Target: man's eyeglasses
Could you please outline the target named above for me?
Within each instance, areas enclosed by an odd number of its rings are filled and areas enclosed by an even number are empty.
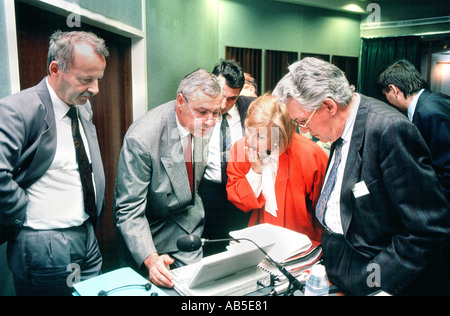
[[[308,129],[309,131],[309,129],[308,125],[311,119],[317,110],[318,109],[315,109],[307,121],[303,124],[299,122],[295,119],[296,120],[293,120],[296,125],[301,128]]]
[[[197,117],[194,113],[188,102],[187,98],[183,95],[184,100],[185,100],[188,107],[195,120],[199,120],[203,122],[201,123],[207,123],[212,122],[214,123],[222,120],[222,116],[220,111],[219,110],[217,114],[213,113],[212,112],[212,117],[206,118],[201,117]]]

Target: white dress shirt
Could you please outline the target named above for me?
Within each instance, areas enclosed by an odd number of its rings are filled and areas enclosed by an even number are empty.
[[[355,94],[356,98],[354,105],[349,117],[346,122],[343,133],[341,137],[343,139],[342,156],[337,172],[335,185],[331,193],[328,201],[324,220],[327,227],[337,234],[343,234],[342,221],[341,223],[340,199],[344,173],[348,156],[351,139],[356,118],[361,98],[359,94]],[[327,172],[324,184],[327,180],[330,172],[331,166]],[[335,155],[333,155],[330,166],[334,164]]]
[[[222,183],[221,164],[221,160],[222,142],[220,141],[221,133],[220,127],[221,125],[221,121],[218,121],[215,125],[209,143],[208,151],[209,151],[208,161],[205,172],[205,178],[210,181],[218,183]],[[227,120],[230,128],[231,139],[233,144],[244,136],[244,135],[241,123],[241,120],[236,103],[228,112]]]
[[[184,152],[186,151],[188,143],[188,136],[192,134],[186,129],[186,128],[182,126],[178,119],[178,116],[176,116],[176,122],[178,130],[180,135],[180,139],[183,151],[183,156],[181,157],[179,157],[181,162],[181,160],[185,160]],[[191,156],[193,160],[192,162],[194,162],[193,152],[194,144],[194,137],[192,137],[191,150]]]
[[[84,203],[82,187],[72,135],[71,124],[71,119],[66,115],[70,107],[62,101],[56,94],[47,81],[47,86],[49,90],[54,110],[57,135],[57,143],[55,156],[48,170],[42,177],[25,191],[29,199],[24,226],[39,230],[68,228],[82,225],[89,217],[84,210]],[[90,161],[89,146],[81,123],[79,123],[81,136],[85,145],[85,149]]]

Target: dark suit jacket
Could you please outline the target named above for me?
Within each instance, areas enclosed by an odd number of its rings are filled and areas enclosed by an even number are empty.
[[[368,265],[374,262],[381,273],[380,283],[383,290],[393,294],[398,293],[419,277],[429,266],[429,260],[436,249],[445,243],[450,233],[448,205],[431,164],[429,151],[418,130],[405,116],[382,102],[361,95],[361,101],[355,123],[343,180],[341,195],[341,217],[346,244],[352,249],[351,253],[340,258],[331,258],[325,261],[329,278],[336,285],[355,294],[368,294],[367,278],[372,271]],[[363,181],[370,193],[356,199],[352,190],[356,184]],[[359,265],[360,270],[355,270],[351,263],[357,258],[364,263]],[[329,250],[324,242],[324,257]]]
[[[44,78],[38,85],[2,99],[0,101],[0,226],[0,242],[5,242],[8,229],[21,228],[25,220],[28,201],[25,190],[43,175],[51,165],[56,151],[56,127],[53,107],[48,89]],[[103,209],[104,201],[105,179],[95,127],[92,123],[92,111],[89,102],[82,106],[78,106],[79,112],[79,118],[84,128],[90,150],[96,188],[97,202],[97,214],[99,218]]]
[[[431,91],[425,90],[419,98],[413,118],[413,122],[419,130],[430,150],[434,169],[444,190],[448,202],[450,203],[450,97],[440,93],[432,93]]]
[[[244,129],[245,127],[245,117],[246,119],[248,109],[250,105],[256,98],[252,97],[240,96],[237,101],[236,103],[241,120],[241,125]]]
[[[205,209],[205,226],[203,236],[208,239],[217,239],[228,238],[230,231],[246,227],[250,218],[250,214],[245,214],[235,207],[227,198],[226,183],[214,184],[203,180],[199,188],[199,193],[202,199]],[[243,135],[245,132],[245,120],[249,106],[257,98],[251,97],[240,96],[237,100],[236,104],[240,118]],[[208,251],[216,252],[223,251],[226,244],[222,244],[216,243],[205,248],[207,256],[209,253]]]

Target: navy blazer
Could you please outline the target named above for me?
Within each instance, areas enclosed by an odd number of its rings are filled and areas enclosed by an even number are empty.
[[[49,91],[46,84],[46,77],[38,85],[7,97],[0,100],[0,156],[0,243],[4,242],[7,237],[5,232],[9,228],[21,228],[25,220],[28,201],[25,190],[43,175],[51,165],[56,151],[56,128],[54,112]],[[84,128],[90,151],[95,182],[97,203],[97,214],[99,219],[104,206],[105,176],[95,127],[92,123],[92,111],[89,101],[85,105],[79,106],[79,118]]]
[[[333,250],[327,248],[327,244],[322,245],[329,279],[341,288],[360,295],[367,289],[368,265],[373,263],[380,267],[381,277],[381,288],[389,293],[398,293],[421,274],[428,267],[427,262],[433,251],[446,242],[450,233],[448,207],[444,194],[432,167],[429,151],[418,130],[404,115],[382,102],[362,95],[354,127],[344,174],[341,195],[341,217],[346,244],[352,249],[351,254],[338,258],[329,258],[334,263],[328,266],[326,253]],[[356,198],[353,192],[356,183],[365,183],[369,193]],[[353,264],[356,259],[363,262],[359,270],[355,270]]]
[[[425,89],[419,98],[417,104],[413,118],[413,122],[419,130],[430,150],[434,169],[444,190],[448,202],[450,203],[450,97],[441,93],[434,93]]]

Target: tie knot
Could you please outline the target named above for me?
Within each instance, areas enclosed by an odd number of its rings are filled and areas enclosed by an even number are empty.
[[[73,120],[77,119],[78,118],[77,111],[75,106],[71,106],[69,110],[66,115]]]
[[[339,148],[343,146],[343,144],[344,140],[341,138],[339,138],[339,139],[335,141],[334,146],[335,144],[335,148]]]

